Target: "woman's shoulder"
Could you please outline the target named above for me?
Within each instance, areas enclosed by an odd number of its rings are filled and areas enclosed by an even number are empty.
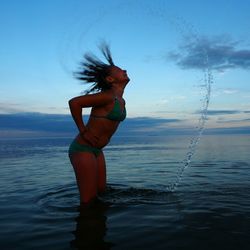
[[[91,94],[89,94],[85,95],[85,98],[95,99],[97,100],[101,100],[107,102],[109,102],[113,101],[114,97],[112,92],[108,91],[102,91],[97,93]]]
[[[93,94],[87,94],[79,96],[73,98],[68,102],[72,105],[75,105],[83,107],[89,107],[100,106],[108,104],[113,101],[113,97],[111,93],[105,91]]]

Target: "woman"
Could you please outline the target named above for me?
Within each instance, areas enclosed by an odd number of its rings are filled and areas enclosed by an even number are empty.
[[[79,133],[70,146],[69,151],[69,155],[71,163],[74,169],[79,190],[81,203],[88,203],[96,198],[97,195],[105,191],[106,183],[106,169],[105,160],[102,148],[108,144],[112,136],[116,130],[120,122],[124,120],[126,116],[125,102],[122,97],[125,88],[130,79],[128,77],[126,71],[114,65],[112,57],[108,45],[102,45],[101,50],[108,63],[103,62],[94,56],[89,54],[85,54],[81,72],[77,72],[76,77],[88,83],[94,83],[90,90],[88,90],[86,95],[73,98],[69,102],[70,111],[78,129]],[[82,108],[92,107],[88,122],[85,125],[82,118]]]

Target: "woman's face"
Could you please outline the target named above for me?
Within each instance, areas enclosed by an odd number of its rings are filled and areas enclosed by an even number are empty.
[[[111,66],[110,72],[109,76],[114,79],[112,80],[115,82],[128,83],[130,79],[129,78],[127,74],[126,70],[124,70],[116,66]]]

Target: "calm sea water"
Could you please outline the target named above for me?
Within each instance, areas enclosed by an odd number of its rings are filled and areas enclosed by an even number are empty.
[[[250,136],[220,136],[203,136],[199,144],[191,165],[185,170],[181,183],[175,192],[169,192],[167,188],[176,178],[177,171],[185,157],[190,139],[186,136],[148,137],[115,137],[110,145],[105,149],[108,177],[108,190],[99,203],[90,209],[79,209],[79,199],[74,174],[67,155],[67,150],[71,138],[56,138],[24,139],[4,141],[0,142],[0,250],[20,249],[22,250],[37,249],[136,249],[214,249],[248,249],[250,242],[249,236],[250,230]]]

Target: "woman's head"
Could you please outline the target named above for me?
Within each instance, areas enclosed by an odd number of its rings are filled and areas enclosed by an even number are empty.
[[[121,70],[119,67],[115,66],[113,61],[109,47],[105,44],[103,44],[100,47],[102,53],[107,61],[107,63],[102,62],[102,61],[92,54],[84,54],[84,60],[81,64],[81,70],[75,73],[76,78],[85,82],[86,83],[93,83],[89,90],[85,91],[88,93],[107,90],[112,87],[112,82],[116,81],[126,75],[126,71]]]
[[[126,85],[129,81],[130,80],[127,74],[126,70],[124,70],[118,67],[119,66],[112,65],[114,66],[110,66],[108,76],[106,77],[106,81],[110,83],[111,85],[114,84],[121,84]]]

